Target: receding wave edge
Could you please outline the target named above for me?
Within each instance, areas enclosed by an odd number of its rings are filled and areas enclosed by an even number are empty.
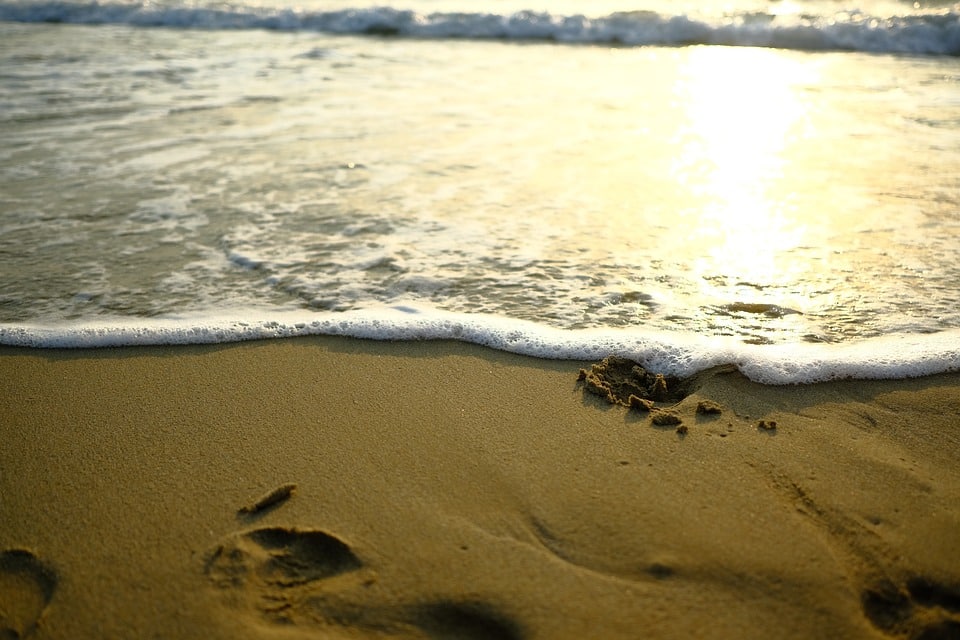
[[[647,332],[643,330],[564,330],[504,317],[420,310],[407,307],[340,313],[278,312],[254,321],[245,315],[218,317],[104,321],[56,326],[21,324],[0,324],[0,345],[41,348],[95,348],[129,346],[209,344],[316,335],[332,335],[381,340],[458,340],[518,354],[551,359],[592,360],[615,354],[633,358],[653,370],[683,377],[716,366],[733,364],[745,375],[756,382],[775,385],[819,382],[838,379],[902,379],[960,370],[960,329],[931,334],[897,335],[839,344],[753,345],[731,337]]]

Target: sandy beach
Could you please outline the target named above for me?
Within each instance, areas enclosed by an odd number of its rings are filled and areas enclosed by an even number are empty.
[[[532,359],[453,342],[391,343],[320,337],[209,346],[72,350],[0,349],[0,638],[915,638],[929,640],[960,637],[960,373],[900,381],[844,381],[807,386],[765,387],[726,369],[701,374],[680,403],[657,403],[681,422],[657,427],[648,412],[612,405],[585,391],[577,373],[591,363]],[[710,401],[720,413],[698,413],[697,406]]]

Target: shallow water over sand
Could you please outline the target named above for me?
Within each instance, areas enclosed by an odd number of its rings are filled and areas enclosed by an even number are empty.
[[[253,320],[291,309],[327,314],[387,307],[498,316],[561,329],[617,329],[732,338],[755,344],[829,343],[960,328],[960,264],[955,258],[960,225],[960,79],[954,58],[721,47],[623,47],[336,36],[304,31],[204,30],[0,23],[3,91],[0,208],[0,323],[52,326],[130,319],[242,315]]]

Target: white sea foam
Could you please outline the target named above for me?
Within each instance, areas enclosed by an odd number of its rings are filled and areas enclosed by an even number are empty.
[[[960,370],[960,329],[933,334],[892,336],[836,345],[811,344],[791,345],[752,345],[727,337],[707,337],[628,330],[563,330],[497,316],[452,313],[407,306],[397,306],[340,313],[286,312],[259,313],[255,321],[251,312],[213,318],[177,318],[78,323],[60,327],[27,324],[0,325],[0,345],[46,348],[82,348],[138,346],[209,344],[315,335],[334,335],[376,340],[458,340],[518,354],[548,359],[595,360],[614,353],[637,360],[649,369],[683,377],[714,366],[732,364],[753,381],[776,385],[808,383],[847,378],[866,379],[899,379]]]
[[[649,11],[615,12],[605,16],[563,15],[532,11],[505,13],[455,12],[420,13],[414,10],[380,7],[319,11],[266,6],[179,4],[143,2],[83,2],[4,0],[0,3],[0,20],[23,22],[56,22],[86,24],[126,24],[138,26],[213,29],[261,29],[367,35],[386,35],[418,38],[532,40],[572,43],[611,43],[634,46],[702,44],[769,47],[805,50],[846,50],[946,55],[960,55],[960,14],[949,9],[896,15],[873,15],[859,11],[842,11],[829,15],[782,14],[746,12],[723,16],[716,19],[684,14],[666,14]]]
[[[38,347],[88,347],[225,342],[318,333],[398,340],[455,339],[543,358],[596,359],[616,352],[678,375],[729,362],[757,381],[784,383],[854,377],[897,378],[957,369],[960,319],[956,169],[959,165],[955,59],[912,56],[821,55],[740,47],[618,48],[357,38],[262,31],[224,32],[68,27],[2,23],[8,109],[2,115],[0,271],[0,343]],[[349,19],[411,24],[396,35],[459,37],[492,37],[506,23],[507,38],[588,38],[587,25],[664,34],[670,38],[746,33],[759,45],[772,32],[804,38],[834,28],[825,20],[849,0],[800,3],[819,19],[752,14],[747,5],[773,11],[767,0],[738,0],[730,16],[682,13],[673,1],[659,5],[676,14],[601,12],[582,20],[550,0],[554,15],[509,12],[499,0],[483,5],[492,14],[454,14],[449,4],[474,0],[397,0],[426,10],[411,15],[365,8]],[[0,0],[0,13],[19,7],[26,18],[91,23],[114,10],[119,24],[168,24],[187,4],[124,5]],[[895,24],[931,22],[930,43],[954,32],[956,7],[935,15],[900,2],[869,27],[881,43]],[[208,23],[186,22],[189,27],[239,28],[279,11],[280,0],[265,0],[259,9],[220,5]],[[309,16],[331,15],[334,2],[311,0],[289,13],[293,29],[310,29]],[[868,26],[863,14],[841,17],[857,39]]]

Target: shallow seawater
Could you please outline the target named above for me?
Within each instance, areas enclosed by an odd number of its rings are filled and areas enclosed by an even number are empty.
[[[0,323],[9,327],[109,326],[112,321],[240,316],[256,320],[292,310],[328,317],[387,308],[512,319],[560,330],[617,330],[730,339],[749,344],[846,343],[871,338],[935,333],[960,328],[960,72],[954,56],[717,46],[627,46],[510,40],[386,37],[305,30],[147,28],[133,24],[0,24]]]

